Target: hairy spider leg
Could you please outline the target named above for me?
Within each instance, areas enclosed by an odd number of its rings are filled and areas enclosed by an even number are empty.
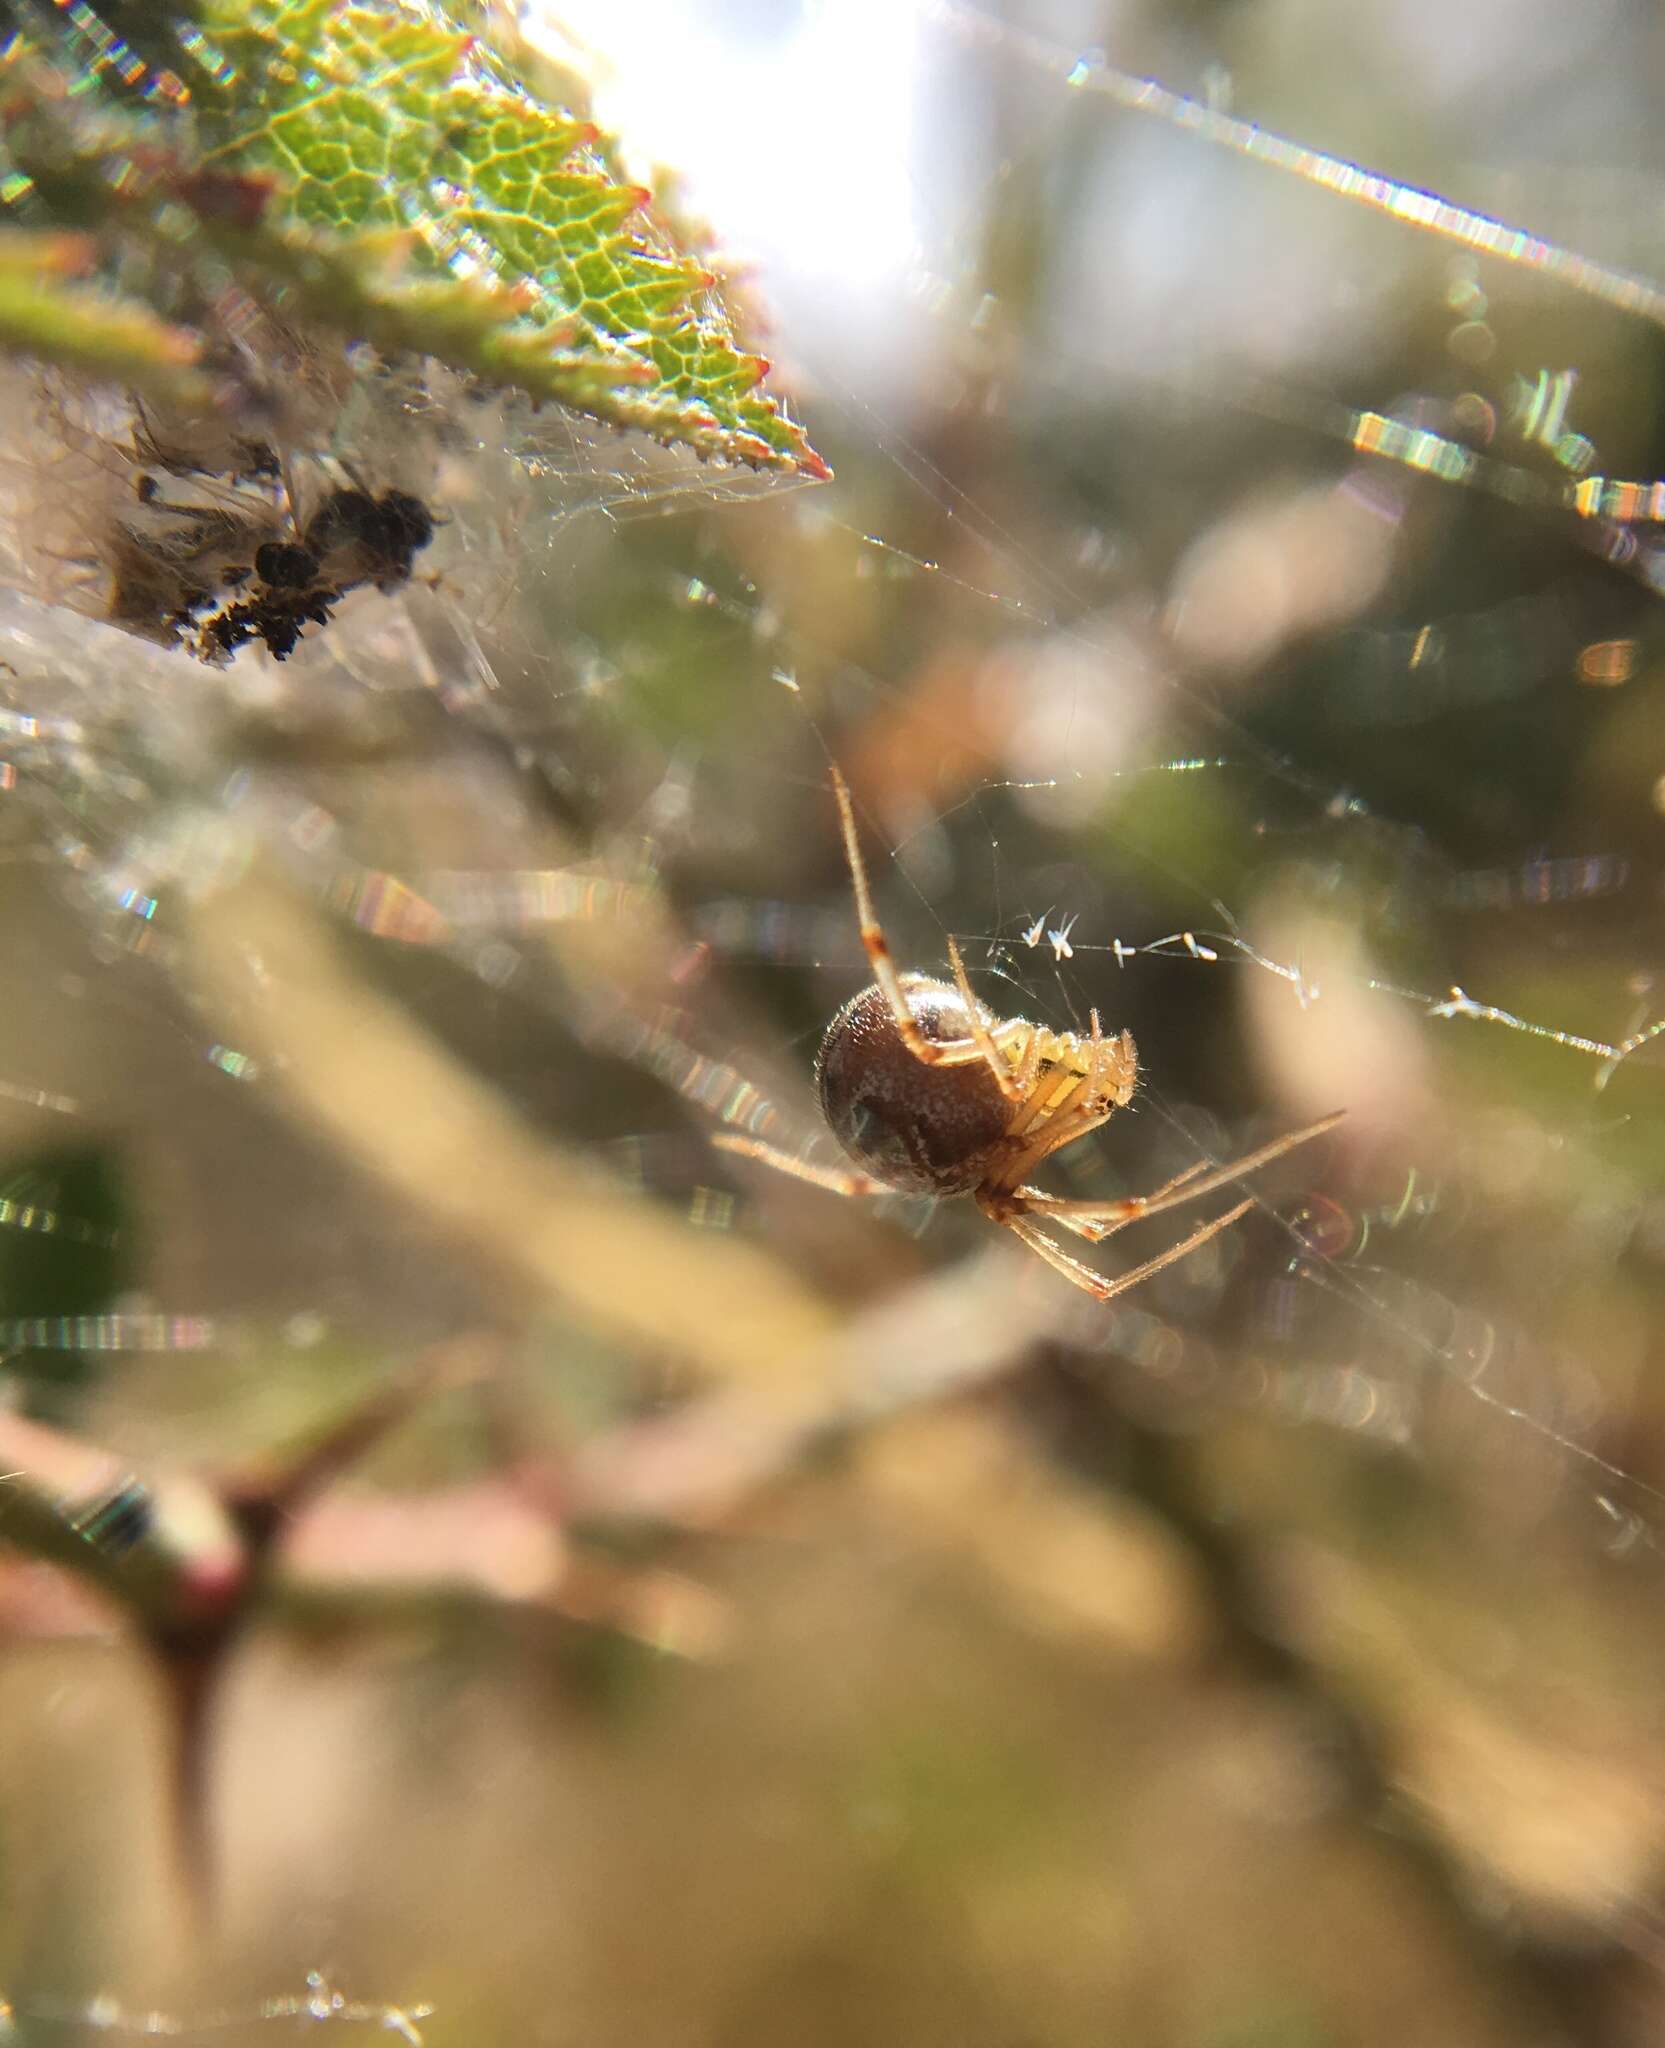
[[[1048,1210],[1046,1216],[1047,1223],[1055,1223],[1090,1242],[1096,1243],[1139,1218],[1131,1217],[1120,1223],[1107,1226]],[[1208,1168],[1208,1161],[1202,1160],[1196,1162],[1158,1189],[1148,1199],[1156,1199],[1193,1180]],[[1019,1185],[1013,1192],[1020,1201],[1040,1206],[1050,1199],[1042,1189]]]
[[[1021,1100],[1021,1090],[1008,1064],[1002,1057],[981,1013],[981,1008],[973,992],[955,938],[950,934],[947,938],[947,949],[956,987],[970,1020],[972,1040],[992,1071],[1006,1100]]]
[[[1097,1009],[1092,1012],[1092,1030],[1086,1054],[1086,1066],[1079,1079],[1060,1100],[1053,1102],[1036,1087],[1025,1105],[1025,1113],[1015,1116],[1007,1135],[1014,1140],[1026,1136],[1044,1116],[1065,1116],[1076,1107],[1086,1090],[1091,1092],[1097,1071],[1098,1049],[1103,1042]],[[1073,1056],[1076,1049],[1059,1040],[1059,1052],[1067,1051]]]
[[[1057,1061],[1085,1061],[1078,1078],[1062,1096],[1053,1098],[1035,1088],[1025,1114],[1014,1118],[1008,1137],[1029,1140],[1022,1157],[1028,1161],[1038,1145],[1040,1158],[1068,1139],[1058,1135],[1067,1125],[1080,1135],[1082,1113],[1091,1120],[1084,1128],[1095,1127],[1129,1099],[1137,1057],[1130,1034],[1124,1031],[1115,1041],[1104,1040],[1096,1010],[1092,1014],[1092,1034],[1084,1047],[1076,1040],[1038,1033],[1037,1042],[1044,1057],[1042,1038],[1050,1039]],[[1102,1097],[1110,1104],[1101,1111],[1096,1105]]]
[[[1038,1083],[1046,1035],[1041,1028],[1020,1019],[1015,1019],[999,1028],[994,1038],[1001,1048],[1023,1042],[1013,1073],[1017,1101],[1024,1104]]]
[[[1043,1122],[1034,1115],[1024,1118],[1024,1130],[1014,1137],[1020,1148],[999,1173],[999,1184],[1009,1187],[1014,1186],[1050,1154],[1108,1121],[1114,1106],[1106,1106],[1091,1074],[1077,1081],[1047,1113]]]
[[[1125,1031],[1116,1041],[1100,1041],[1100,1049],[1088,1074],[1051,1108],[1044,1121],[1028,1118],[1021,1125],[1021,1148],[1006,1162],[1000,1176],[1001,1186],[1012,1190],[1050,1155],[1102,1126],[1126,1100],[1134,1055],[1131,1038]]]
[[[1182,1241],[1134,1268],[1113,1277],[1104,1276],[1068,1254],[1034,1224],[1016,1217],[1006,1224],[1026,1246],[1067,1279],[1102,1302],[1117,1296],[1184,1258],[1237,1222],[1253,1207],[1252,1199],[1243,1201],[1220,1216],[1200,1226]]]
[[[877,985],[886,997],[898,1033],[910,1053],[924,1065],[957,1065],[985,1061],[1008,1101],[1018,1096],[1009,1064],[1001,1056],[982,1019],[954,941],[950,936],[948,948],[956,985],[967,1008],[972,1034],[968,1039],[934,1042],[925,1037],[907,1002],[892,955],[876,915],[858,839],[850,793],[839,768],[832,763],[831,775],[855,897],[861,938]]]
[[[712,1146],[759,1162],[840,1196],[856,1198],[895,1194],[897,1190],[878,1178],[853,1169],[820,1166],[766,1142],[728,1131],[712,1134]],[[1038,1072],[1042,1034],[1024,1020],[1010,1020],[990,1036],[998,1055],[1001,1044],[1014,1044],[1025,1034],[1026,1040],[1013,1072],[1020,1091],[1029,1088]]]
[[[1204,1196],[1255,1171],[1293,1149],[1334,1128],[1342,1119],[1345,1112],[1336,1112],[1274,1140],[1236,1160],[1195,1175],[1182,1175],[1150,1194],[1109,1201],[1074,1200],[1023,1190],[1024,1204],[1043,1219],[1080,1226],[1077,1234],[1096,1242],[1133,1221]]]
[[[880,1180],[855,1170],[819,1166],[759,1140],[725,1132],[712,1135],[711,1143],[716,1148],[757,1160],[777,1170],[835,1194],[847,1197],[866,1197],[896,1192]]]

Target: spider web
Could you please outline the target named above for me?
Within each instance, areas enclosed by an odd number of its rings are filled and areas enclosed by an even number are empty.
[[[1607,1559],[1606,1628],[1655,1582],[1664,1520],[1648,1362],[1657,1315],[1658,767],[1644,695],[1657,643],[1659,256],[1631,178],[1658,148],[1617,67],[1547,72],[1556,32],[1538,8],[1499,10],[1484,72],[1417,7],[1348,31],[1302,12],[1314,79],[1379,77],[1385,47],[1407,68],[1404,104],[1373,108],[1390,180],[1338,153],[1355,134],[1254,46],[1175,30],[1124,58],[1186,88],[1180,95],[1107,63],[1088,10],[1060,9],[1051,40],[956,5],[849,31],[862,73],[913,67],[915,131],[873,149],[911,233],[888,299],[862,277],[846,332],[802,256],[801,213],[757,229],[840,487],[790,507],[866,632],[812,633],[775,587],[701,569],[686,601],[768,651],[785,700],[690,777],[720,815],[759,814],[764,845],[800,831],[830,748],[863,790],[870,857],[897,957],[937,972],[953,930],[997,1011],[1134,1028],[1145,1062],[1144,1116],[1056,1167],[1073,1194],[1123,1193],[1347,1102],[1346,1165],[1268,1197],[1242,1351],[1198,1337],[1175,1307],[1219,1282],[1178,1273],[1078,1333],[1128,1411],[1213,1436],[1230,1471],[1261,1423],[1326,1440],[1352,1471],[1402,1457],[1461,1531],[1442,1556],[1475,1607],[1529,1608],[1568,1558]],[[819,1012],[787,997],[799,1063],[859,965],[837,876],[830,893],[724,894],[702,913],[716,957],[797,989],[818,968]],[[682,1058],[662,1040],[663,1070],[708,1110],[757,1129],[756,1054]],[[1526,1698],[1579,1664],[1513,1634]],[[1625,1896],[1626,1940],[1657,1953],[1657,1909],[1640,1890]],[[1630,143],[1600,172],[1581,153],[1593,121]],[[830,1161],[799,1101],[776,1137]],[[1304,1535],[1347,1548],[1359,1526],[1319,1514]],[[1492,1574],[1513,1541],[1531,1549],[1507,1593]],[[913,1210],[914,1228],[958,1244],[954,1220]],[[1305,1639],[1325,1662],[1341,1629],[1322,1624]],[[1258,1083],[1284,1107],[1244,1114]],[[753,1210],[791,1198],[748,1186]]]
[[[81,2003],[42,2000],[33,2002],[20,2013],[0,2004],[0,2040],[17,2040],[19,2021],[30,2029],[29,2038],[66,2039],[88,2033],[110,2038],[160,2038],[207,2042],[242,2037],[252,2030],[263,2033],[272,2024],[338,2027],[347,2039],[379,2035],[408,2044],[406,2048],[422,2048],[421,2022],[429,2017],[430,2008],[383,2005],[352,1998],[319,1973],[310,1973],[302,1992],[276,1995],[251,2009],[198,2014],[185,2019],[159,2010],[129,2010],[113,1998],[101,1997]]]
[[[934,971],[953,931],[991,1005],[1059,1025],[1132,1027],[1146,1077],[1136,1111],[1054,1168],[1070,1194],[1127,1193],[1342,1105],[1351,1123],[1327,1158],[1290,1161],[1239,1240],[1066,1329],[1072,1352],[1142,1425],[1209,1443],[1228,1511],[1276,1525],[1255,1473],[1268,1437],[1288,1448],[1302,1541],[1377,1560],[1363,1511],[1313,1508],[1327,1470],[1415,1490],[1451,1535],[1414,1540],[1460,1576],[1452,1607],[1518,1644],[1521,1610],[1591,1565],[1590,1628],[1618,1632],[1657,1595],[1665,1506],[1650,1369],[1665,1233],[1654,1114],[1661,1077],[1659,747],[1655,736],[1658,291],[1638,184],[1659,153],[1616,52],[1546,82],[1546,11],[1525,1],[1495,14],[1484,60],[1409,4],[1346,30],[1301,13],[1311,64],[1292,68],[1247,30],[1142,29],[1169,98],[1106,62],[1098,16],[1060,7],[1050,40],[963,8],[824,11],[771,34],[715,5],[664,23],[659,108],[701,116],[661,141],[718,219],[753,238],[833,488],[791,491],[565,424],[486,409],[457,467],[432,587],[353,616],[284,670],[241,662],[221,699],[187,696],[177,662],[138,648],[117,706],[96,682],[14,714],[7,778],[34,801],[8,858],[47,869],[95,934],[73,971],[78,1005],[172,1049],[163,1089],[55,1052],[46,1020],[16,1040],[0,1095],[33,1123],[167,1120],[199,1133],[227,1099],[278,1100],[279,1075],[189,988],[182,921],[254,858],[275,859],[516,1103],[716,1230],[768,1234],[813,1271],[848,1222],[714,1160],[703,1134],[723,1122],[830,1158],[803,1083],[821,1024],[863,972],[825,776],[835,754],[859,791],[867,856],[897,958]],[[324,1257],[288,1269],[172,1243],[142,1300],[93,1316],[14,1316],[7,1347],[181,1365],[291,1318],[347,1316]],[[455,724],[444,771],[371,815],[330,759],[241,758],[242,716],[370,745],[340,710],[350,691]],[[670,901],[682,941],[651,937],[656,972],[597,974],[547,936],[644,930]],[[972,1256],[978,1221],[900,1201],[880,1211],[930,1265]],[[478,1311],[465,1282],[438,1271],[368,1322],[396,1336]],[[705,76],[746,79],[757,124],[714,121],[687,82],[694,47]],[[516,864],[540,802],[592,856],[561,867]],[[1390,46],[1404,91],[1359,91],[1356,125],[1292,77],[1374,79]],[[1609,1922],[1641,1953],[1658,1935],[1641,1882],[1615,1887]],[[655,137],[637,47],[620,60],[620,129]],[[18,1197],[0,1227],[61,1235],[77,1217]],[[815,183],[807,79],[839,116],[818,142],[841,181]],[[1568,172],[1599,113],[1622,173]],[[577,1093],[547,1075],[549,1033],[601,1083]],[[1562,1665],[1543,1639],[1515,1655],[1530,1699]],[[1302,1644],[1340,1667],[1339,1592]],[[875,130],[852,170],[844,78]],[[361,1291],[399,1291],[409,1266],[371,1257]],[[778,210],[755,193],[759,155],[778,164]],[[1343,151],[1405,168],[1372,187]],[[715,127],[749,167],[700,156]]]
[[[1113,996],[1087,963],[1241,968],[1281,986],[1303,1023],[1345,1006],[1336,1033],[1384,1010],[1430,1025],[1475,1025],[1563,1053],[1565,1102],[1543,1141],[1557,1148],[1630,1121],[1601,1096],[1663,1028],[1647,1004],[1655,969],[1611,939],[1643,876],[1625,841],[1559,851],[1565,820],[1525,804],[1503,834],[1443,831],[1368,756],[1379,735],[1475,717],[1484,748],[1507,746],[1551,676],[1590,693],[1628,681],[1645,665],[1652,616],[1620,586],[1656,580],[1649,488],[1603,475],[1605,454],[1569,420],[1602,360],[1635,375],[1662,302],[1645,275],[1267,132],[1206,101],[1115,71],[1100,50],[1020,32],[970,8],[937,7],[901,36],[926,76],[984,52],[1022,111],[995,130],[1021,141],[990,184],[953,187],[957,214],[908,278],[936,315],[919,378],[993,320],[994,297],[953,276],[980,211],[1035,158],[1078,151],[1075,233],[1088,211],[1109,250],[1072,241],[1034,315],[1033,344],[989,403],[1044,441],[1051,412],[1100,402],[1140,463],[1160,441],[1141,511],[1187,536],[1098,604],[1103,559],[1139,539],[1086,524],[1041,544],[894,418],[921,404],[917,391],[869,399],[803,345],[818,400],[889,466],[893,511],[876,532],[811,498],[800,518],[849,542],[849,574],[948,589],[922,600],[972,634],[1013,636],[986,667],[1027,665],[1039,732],[1008,731],[1007,761],[1027,773],[974,779],[944,808],[905,788],[891,849],[931,920],[985,946],[987,971],[1012,983],[1014,1000],[1083,1024]],[[1171,897],[1184,920],[1169,933],[1112,927],[1105,880],[1010,853],[990,816],[1009,809],[1064,829],[1116,800],[1117,785],[1180,784],[1194,812],[1226,811],[1236,831],[1359,873],[1393,865],[1391,921],[1439,917],[1454,979],[1333,946],[1321,967],[1295,918],[1280,949],[1183,858],[1184,835],[1109,825],[1119,885]],[[1392,1197],[1314,1228],[1337,1255],[1299,1266],[1306,1280],[1393,1330],[1512,1427],[1543,1436],[1588,1477],[1618,1546],[1655,1542],[1656,1487],[1509,1391],[1508,1376],[1410,1318],[1367,1252],[1437,1210],[1440,1178],[1407,1147]],[[1179,176],[1186,221],[1216,205],[1256,242],[1250,273],[1220,286],[1206,272],[1226,234],[1204,227],[1201,248],[1147,280],[1139,238],[1176,230],[1127,218]],[[1529,987],[1555,955],[1602,954],[1588,1013],[1542,1011],[1465,986],[1500,929],[1508,977]],[[724,948],[805,965],[829,948],[824,916],[724,902],[708,914]],[[1448,316],[1436,348],[1375,365],[1376,404],[1348,403],[1335,372],[1397,297],[1399,319]],[[1333,670],[1322,720],[1275,729],[1232,703],[1247,671],[1270,660],[1296,692],[1321,660]],[[1403,528],[1421,518],[1512,563],[1485,562],[1496,602],[1463,610],[1460,587]],[[1503,515],[1501,538],[1469,507],[1430,511],[1419,474],[1558,521],[1556,542]],[[777,628],[772,599],[695,579],[688,598],[756,637]],[[1381,545],[1312,547],[1316,527],[1357,512]],[[826,652],[793,633],[774,678],[802,700],[802,670]],[[1597,360],[1551,368],[1531,356],[1545,331]],[[845,686],[899,704],[912,685],[871,669]],[[1328,196],[1283,196],[1231,157],[1269,166]],[[1338,313],[1334,270],[1346,258],[1374,273]],[[952,705],[907,734],[926,754],[949,740]],[[1344,217],[1349,201],[1424,231],[1428,242]],[[1469,150],[1492,144],[1455,93],[1446,110]],[[993,918],[959,914],[975,861]],[[940,556],[894,537],[915,521],[950,543]],[[1318,220],[1323,243],[1306,261],[1266,238],[1297,244]],[[1402,1407],[1385,1400],[1372,1425],[1407,1434]],[[1279,486],[1257,492],[1243,462],[1273,466]],[[1108,128],[1115,108],[1144,114],[1151,129]],[[1623,223],[1585,210],[1576,224],[1610,236]],[[1233,440],[1211,472],[1195,441]],[[959,169],[954,140],[938,131],[927,147]],[[1154,437],[1127,415],[1149,405],[1163,417]],[[1436,389],[1393,390],[1412,366]],[[1618,333],[1584,301],[1631,316]],[[952,842],[987,834],[981,863]],[[1586,551],[1616,573],[1579,574]],[[1245,303],[1264,331],[1232,327]],[[1267,594],[1279,577],[1318,588]],[[1490,924],[1472,949],[1461,922]]]

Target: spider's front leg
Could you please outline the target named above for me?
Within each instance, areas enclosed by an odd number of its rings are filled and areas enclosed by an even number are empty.
[[[1044,1221],[1058,1223],[1094,1243],[1131,1223],[1201,1197],[1240,1180],[1297,1147],[1333,1129],[1346,1113],[1338,1111],[1274,1140],[1233,1161],[1210,1169],[1200,1162],[1147,1195],[1100,1201],[1061,1198],[1030,1188],[1017,1189],[1025,1209]]]
[[[870,1175],[855,1170],[821,1166],[761,1141],[730,1132],[713,1134],[712,1147],[755,1160],[789,1176],[844,1197],[860,1198],[895,1192],[883,1182]]]
[[[1062,1250],[1040,1227],[1019,1217],[1006,1219],[1007,1225],[1026,1246],[1069,1281],[1102,1302],[1113,1298],[1183,1259],[1241,1219],[1254,1204],[1248,1198],[1220,1216],[1198,1227],[1186,1238],[1138,1266],[1115,1276],[1102,1275]]]
[[[1151,1211],[1149,1204],[1162,1201],[1174,1190],[1184,1187],[1207,1169],[1208,1161],[1196,1162],[1144,1198],[1121,1198],[1125,1201],[1142,1201],[1146,1206],[1133,1213],[1108,1221],[1085,1218],[1073,1212],[1077,1205],[1038,1188],[1020,1184],[1013,1194],[1025,1204],[1025,1211],[1043,1212],[1046,1222],[1058,1225],[1091,1243],[1098,1243]],[[1086,1204],[1096,1212],[1111,1204]]]
[[[1009,1135],[1013,1146],[1001,1170],[1001,1182],[1010,1189],[1019,1186],[1047,1157],[1095,1129],[1131,1099],[1138,1070],[1136,1047],[1129,1031],[1108,1039],[1103,1036],[1096,1010],[1092,1013],[1092,1034],[1085,1044],[1038,1030],[1033,1033],[1024,1075],[1025,1108],[1015,1116]],[[1041,1059],[1078,1070],[1077,1080],[1042,1080]]]
[[[959,1065],[985,1061],[1006,1100],[1019,1100],[1020,1088],[987,1027],[969,982],[956,942],[949,936],[948,951],[955,984],[969,1020],[970,1036],[962,1040],[932,1041],[926,1037],[911,1009],[875,910],[857,834],[849,788],[835,763],[830,770],[856,903],[861,938],[876,982],[885,997],[899,1036],[913,1057],[924,1065]]]

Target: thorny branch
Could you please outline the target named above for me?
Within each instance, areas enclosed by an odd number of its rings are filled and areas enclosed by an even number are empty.
[[[711,1598],[670,1572],[618,1570],[569,1548],[562,1523],[705,1526],[789,1473],[817,1444],[907,1406],[940,1399],[1012,1368],[1036,1337],[1037,1321],[1012,1285],[1009,1258],[989,1255],[976,1270],[917,1287],[900,1306],[863,1316],[832,1345],[823,1371],[785,1377],[798,1393],[784,1398],[748,1390],[701,1396],[667,1419],[622,1428],[591,1443],[567,1470],[552,1453],[511,1460],[500,1478],[445,1493],[331,1501],[329,1487],[427,1400],[464,1386],[488,1390],[497,1345],[468,1340],[435,1346],[408,1370],[298,1443],[216,1473],[136,1472],[111,1451],[0,1410],[0,1540],[86,1583],[128,1617],[162,1673],[171,1700],[179,1844],[188,1892],[205,1905],[213,1886],[205,1768],[214,1700],[235,1646],[255,1617],[345,1603],[354,1609],[447,1596],[533,1606],[694,1655],[712,1648],[722,1621]],[[59,1619],[72,1626],[79,1606],[66,1592]]]
[[[607,1567],[584,1555],[583,1532],[626,1524],[673,1532],[715,1527],[788,1479],[820,1450],[908,1412],[972,1393],[1031,1363],[1080,1370],[1071,1341],[1083,1311],[1029,1280],[1026,1264],[1001,1245],[847,1324],[813,1372],[782,1374],[790,1393],[730,1388],[693,1397],[671,1414],[605,1431],[569,1456],[522,1450],[490,1481],[446,1491],[331,1500],[329,1486],[423,1402],[458,1387],[500,1401],[502,1346],[476,1341],[437,1346],[410,1369],[291,1449],[209,1476],[134,1473],[113,1455],[60,1432],[0,1413],[0,1537],[83,1578],[125,1611],[159,1666],[173,1705],[178,1752],[177,1815],[185,1874],[199,1909],[210,1903],[209,1794],[203,1771],[217,1691],[237,1642],[249,1624],[327,1607],[369,1614],[420,1598],[535,1606],[571,1623],[634,1635],[663,1651],[706,1655],[722,1642],[723,1617],[716,1599],[672,1570]],[[1616,1964],[1604,1950],[1579,1969],[1516,1939],[1479,1908],[1444,1838],[1402,1796],[1370,1730],[1319,1670],[1261,1624],[1253,1564],[1196,1493],[1170,1440],[1118,1413],[1112,1427],[1134,1445],[1131,1483],[1183,1540],[1211,1590],[1220,1642],[1247,1674],[1308,1703],[1317,1726],[1334,1730],[1350,1806],[1400,1848],[1403,1865],[1532,2009],[1554,2013],[1558,2041],[1592,2039],[1579,2017],[1586,1992]]]

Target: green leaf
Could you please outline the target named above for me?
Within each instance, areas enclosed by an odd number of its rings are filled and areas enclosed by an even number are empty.
[[[436,7],[312,0],[208,0],[196,9],[138,9],[179,69],[149,68],[127,43],[87,40],[88,8],[62,9],[0,7],[0,24],[19,26],[0,74],[8,164],[0,164],[0,196],[22,226],[99,233],[109,274],[150,296],[149,309],[128,297],[91,308],[37,275],[23,280],[9,321],[0,307],[0,342],[89,368],[120,363],[128,380],[180,378],[186,345],[170,307],[213,301],[212,281],[181,279],[195,260],[217,257],[275,313],[382,349],[430,355],[467,374],[716,456],[815,478],[829,473],[799,428],[761,387],[769,365],[743,345],[715,277],[687,246],[675,216],[620,173],[612,144],[581,116],[536,98],[502,55]]]

